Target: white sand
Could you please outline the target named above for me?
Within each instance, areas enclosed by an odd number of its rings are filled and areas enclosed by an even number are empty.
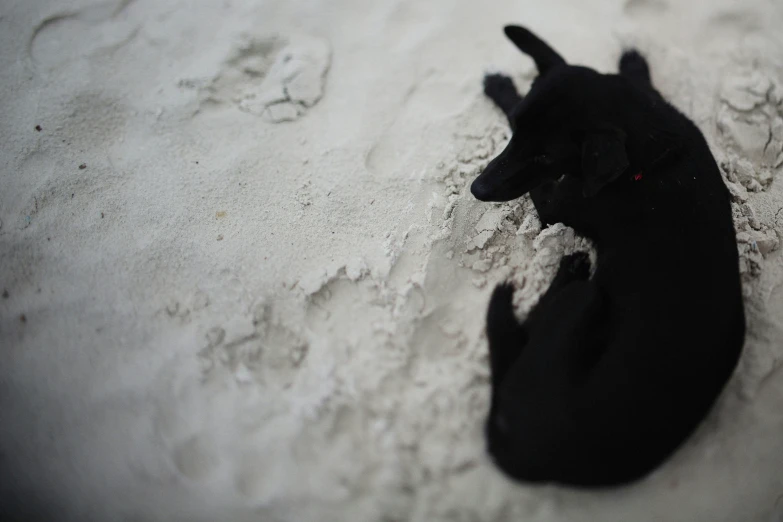
[[[394,2],[300,1],[15,0],[0,6],[0,292],[0,429],[0,509],[25,508],[28,520],[164,521],[394,521],[762,521],[783,520],[783,341],[783,257],[777,243],[783,227],[783,154],[783,6],[766,0],[502,1],[491,3],[443,0]],[[633,487],[596,493],[512,484],[500,475],[484,454],[482,428],[488,401],[486,343],[482,333],[488,295],[495,283],[510,276],[523,287],[517,295],[522,311],[536,300],[561,252],[588,247],[563,227],[541,232],[528,201],[496,206],[474,201],[466,186],[507,137],[503,118],[480,93],[484,70],[506,70],[526,89],[533,66],[505,40],[500,29],[507,22],[524,23],[553,43],[569,60],[610,71],[624,46],[635,45],[648,54],[659,89],[701,125],[730,178],[745,273],[749,334],[740,369],[702,430],[658,472]]]

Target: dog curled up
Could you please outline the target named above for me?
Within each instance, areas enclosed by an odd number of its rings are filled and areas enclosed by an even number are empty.
[[[651,84],[647,62],[636,50],[623,53],[617,74],[601,74],[589,68],[570,65],[555,51],[525,28],[509,26],[504,30],[512,42],[535,61],[539,73],[526,96],[519,96],[510,78],[497,74],[485,76],[485,93],[505,112],[513,130],[509,144],[472,183],[471,193],[481,201],[508,201],[529,193],[543,224],[564,223],[595,242],[598,257],[592,277],[589,256],[580,252],[563,258],[553,282],[522,324],[516,319],[512,305],[513,287],[502,283],[492,293],[487,316],[492,388],[491,408],[486,427],[489,452],[498,466],[514,479],[530,482],[550,482],[583,487],[604,487],[629,483],[648,475],[679,447],[707,415],[737,365],[744,341],[745,327],[737,248],[728,191],[703,135],[691,121],[663,99]]]

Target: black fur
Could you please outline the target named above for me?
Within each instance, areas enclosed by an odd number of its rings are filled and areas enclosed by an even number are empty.
[[[651,84],[648,64],[636,50],[622,55],[619,75],[600,74],[585,67],[570,66],[546,44],[524,28],[508,27],[505,34],[537,63],[539,74],[525,98],[519,96],[508,76],[487,75],[484,90],[507,115],[514,131],[508,146],[471,185],[473,195],[483,201],[508,201],[530,192],[538,214],[546,224],[562,222],[596,242],[598,266],[590,279],[588,259],[583,253],[565,257],[553,283],[522,325],[514,318],[510,285],[500,285],[492,295],[487,317],[492,383],[492,403],[486,429],[489,451],[500,468],[518,480],[592,487],[619,485],[645,477],[678,448],[706,416],[736,366],[744,341],[745,325],[735,236],[728,192],[705,139],[697,127],[663,99]]]

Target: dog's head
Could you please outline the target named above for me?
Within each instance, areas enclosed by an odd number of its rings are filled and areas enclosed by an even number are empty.
[[[472,183],[471,191],[476,198],[483,201],[507,201],[520,197],[547,180],[556,179],[565,174],[582,178],[584,195],[589,198],[621,175],[629,167],[622,113],[627,107],[617,107],[618,97],[626,97],[627,93],[622,92],[628,85],[615,76],[603,75],[589,68],[568,65],[560,55],[529,31],[518,26],[509,26],[504,29],[507,36],[524,52],[533,58],[539,73],[528,93],[515,109],[511,117],[512,137],[507,146]]]

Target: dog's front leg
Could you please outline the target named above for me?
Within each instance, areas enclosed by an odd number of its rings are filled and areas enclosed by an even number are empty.
[[[591,228],[590,224],[589,199],[583,195],[583,185],[580,179],[567,175],[560,180],[546,182],[531,191],[531,198],[542,222],[547,225],[561,223],[574,228],[581,233],[589,233]]]
[[[581,189],[576,187],[578,180],[571,181],[566,177],[558,181],[546,181],[531,191],[531,198],[542,222],[547,225],[551,225],[560,222],[568,225],[567,221],[571,221],[576,207],[580,207],[583,203],[579,200],[582,198]]]
[[[521,102],[523,98],[518,92],[511,78],[502,74],[497,73],[484,75],[484,93],[504,112],[513,130],[515,125],[512,116],[514,108]]]
[[[657,99],[662,99],[660,93],[656,90],[651,81],[649,66],[647,60],[634,48],[623,53],[619,62],[619,73],[626,78],[639,89],[650,94]]]

